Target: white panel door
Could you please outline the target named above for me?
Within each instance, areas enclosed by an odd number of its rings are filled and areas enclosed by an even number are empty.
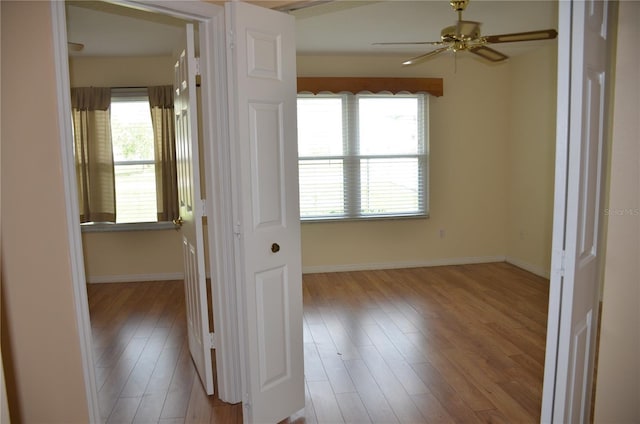
[[[244,417],[247,422],[274,423],[303,408],[305,403],[303,365],[301,262],[298,188],[294,20],[292,16],[244,3],[226,3],[228,28],[232,43],[228,58],[231,98],[235,101],[230,110],[236,169],[239,267],[242,330],[241,343],[244,354]]]
[[[542,422],[583,423],[589,421],[599,298],[600,270],[602,259],[600,236],[603,211],[604,181],[604,156],[606,152],[607,94],[609,79],[607,55],[608,39],[608,1],[587,1],[560,2],[560,32],[565,31],[564,36],[570,51],[569,59],[559,58],[559,99],[566,95],[566,102],[559,101],[558,127],[565,133],[559,131],[556,176],[556,211],[563,208],[557,202],[564,202],[564,216],[557,214],[554,218],[554,256],[552,260],[551,294],[543,404]],[[560,55],[569,53],[563,50],[561,42]]]
[[[203,202],[201,198],[197,124],[196,101],[194,28],[192,24],[187,24],[186,29],[187,37],[185,49],[179,54],[174,67],[174,82],[175,96],[174,100],[175,118],[178,194],[180,210],[182,242],[184,265],[185,294],[189,349],[198,373],[207,394],[213,394],[214,389],[213,382],[212,363],[205,274],[203,231],[202,219],[203,215]]]

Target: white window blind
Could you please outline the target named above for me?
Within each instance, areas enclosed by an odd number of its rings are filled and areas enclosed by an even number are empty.
[[[423,94],[344,94],[299,94],[298,99],[298,127],[300,206],[301,219],[308,220],[385,218],[427,216],[427,169],[428,165],[427,118],[427,97]]]
[[[142,92],[116,92],[112,93],[111,110],[111,122],[115,177],[116,207],[116,223],[145,222],[157,222],[156,180],[155,175],[154,141],[149,102],[146,89]]]

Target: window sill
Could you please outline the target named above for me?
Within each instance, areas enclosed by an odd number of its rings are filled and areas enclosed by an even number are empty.
[[[352,223],[356,222],[377,221],[395,221],[404,220],[427,219],[429,218],[429,214],[416,214],[414,215],[391,215],[385,216],[381,215],[375,216],[347,217],[326,217],[304,218],[300,219],[301,224],[312,223],[325,223],[348,222]]]
[[[83,233],[100,232],[112,232],[135,231],[146,231],[167,230],[176,229],[176,226],[172,222],[166,221],[160,222],[134,223],[89,223],[81,224],[81,230]]]

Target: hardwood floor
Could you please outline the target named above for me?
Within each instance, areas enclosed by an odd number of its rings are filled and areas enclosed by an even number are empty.
[[[304,337],[306,408],[282,423],[412,423],[539,422],[543,374],[549,281],[504,263],[474,265],[305,275],[303,280],[304,306]],[[89,303],[92,323],[101,415],[108,423],[242,423],[242,408],[204,395],[187,350],[183,289],[181,282],[148,282],[142,283],[89,285]]]

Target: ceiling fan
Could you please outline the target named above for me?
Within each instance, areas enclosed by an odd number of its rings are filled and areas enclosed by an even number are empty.
[[[72,42],[68,42],[68,50],[70,51],[79,52],[83,50],[84,48],[84,44]]]
[[[416,64],[446,51],[456,52],[461,51],[468,51],[492,62],[500,62],[506,60],[508,56],[487,46],[491,44],[528,41],[553,39],[557,37],[557,30],[549,29],[496,35],[482,36],[480,32],[480,22],[462,20],[462,13],[467,7],[469,0],[450,0],[451,6],[458,15],[458,20],[454,25],[446,27],[441,31],[441,41],[405,42],[394,42],[372,43],[376,45],[431,45],[440,47],[427,53],[417,56],[405,61],[402,65],[411,65]]]

